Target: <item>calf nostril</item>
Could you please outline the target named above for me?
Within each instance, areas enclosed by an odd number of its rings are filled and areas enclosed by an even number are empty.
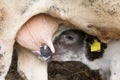
[[[50,59],[52,55],[52,53],[49,47],[45,45],[44,44],[41,48],[40,46],[40,50],[41,56],[40,54],[41,59],[46,60]]]

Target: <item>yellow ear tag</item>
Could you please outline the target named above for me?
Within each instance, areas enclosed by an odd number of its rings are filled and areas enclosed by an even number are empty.
[[[97,41],[99,40],[95,39],[93,43],[92,45],[91,43],[91,52],[95,52],[95,51],[99,52],[101,49],[101,43]]]

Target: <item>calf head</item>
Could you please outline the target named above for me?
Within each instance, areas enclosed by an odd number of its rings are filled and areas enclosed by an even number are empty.
[[[81,31],[69,29],[70,30],[66,30],[62,32],[56,37],[55,38],[53,42],[55,48],[55,52],[52,57],[53,60],[58,61],[73,61],[79,59],[80,54],[86,51],[84,50],[85,48],[84,42],[85,38],[85,33]]]
[[[70,30],[66,30],[62,32],[56,37],[55,38],[53,42],[55,48],[55,52],[52,57],[52,60],[59,61],[81,61],[83,57],[83,56],[87,58],[88,60],[92,60],[91,61],[99,58],[102,57],[102,56],[104,52],[105,47],[106,49],[106,44],[101,42],[102,41],[100,41],[95,37],[87,34],[82,31],[73,29],[68,29]],[[99,48],[99,50],[91,51],[91,47],[95,42],[96,39],[97,43],[99,43],[100,50]]]
[[[59,35],[57,34],[58,35],[54,38],[53,42],[55,50],[55,53],[52,54],[52,56],[51,60],[56,61],[81,61],[83,58],[84,57],[90,61],[93,61],[94,60],[102,57],[104,52],[104,49],[107,47],[105,43],[103,43],[99,40],[98,39],[98,38],[87,34],[82,31],[74,29],[69,29],[65,30],[59,33]],[[51,49],[43,49],[41,53],[46,54],[52,53],[49,50]],[[94,47],[99,47],[99,49],[97,49]],[[91,47],[93,47],[93,50],[91,50]],[[96,45],[98,46],[95,46]]]

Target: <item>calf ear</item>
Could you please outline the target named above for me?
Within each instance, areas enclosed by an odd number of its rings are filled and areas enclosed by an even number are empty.
[[[86,42],[90,44],[92,44],[93,43],[95,38],[97,37],[90,35],[87,34]]]
[[[93,61],[94,60],[102,57],[105,49],[107,48],[107,44],[104,43],[99,40],[98,39],[97,37],[89,35],[87,35],[86,42],[86,46],[87,50],[86,57],[89,59],[87,60]],[[94,43],[94,42],[96,39],[98,43],[100,43],[100,44],[99,47],[100,45],[100,50],[96,51],[91,51],[91,48]],[[94,45],[94,47],[95,47],[95,46]],[[96,47],[97,47],[97,46],[96,45]]]

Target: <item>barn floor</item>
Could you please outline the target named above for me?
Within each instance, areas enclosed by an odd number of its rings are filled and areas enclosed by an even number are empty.
[[[68,62],[62,63],[56,62],[52,62],[50,63],[49,64],[48,70],[49,74],[49,80],[101,80],[99,75],[97,71],[92,71],[87,67],[81,63],[77,62]],[[13,58],[12,64],[9,72],[6,78],[6,80],[23,80],[19,75],[16,70],[17,70],[16,66],[17,62],[16,64],[17,60],[17,56],[16,53],[14,53]]]

